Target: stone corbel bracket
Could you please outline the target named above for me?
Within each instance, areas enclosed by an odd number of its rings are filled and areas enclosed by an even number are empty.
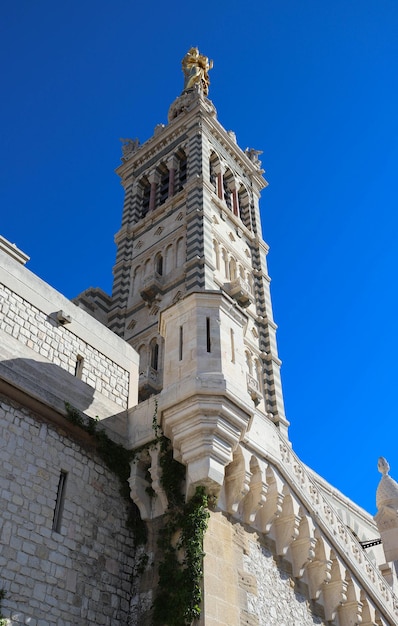
[[[177,404],[164,409],[162,413],[162,424],[165,435],[172,440],[175,458],[187,466],[187,499],[193,494],[197,485],[204,485],[209,495],[213,495],[217,497],[224,482],[225,467],[232,461],[233,454],[246,432],[252,415],[224,395],[208,395],[196,394]]]
[[[139,457],[130,463],[131,470],[129,479],[130,495],[132,499],[138,507],[143,520],[153,519],[164,514],[168,506],[168,502],[166,494],[161,486],[160,481],[161,470],[159,463],[159,443],[156,446],[143,450]]]

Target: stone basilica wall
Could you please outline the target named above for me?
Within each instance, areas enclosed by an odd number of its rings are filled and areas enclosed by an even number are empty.
[[[327,624],[322,618],[322,608],[309,601],[306,586],[300,587],[297,580],[293,578],[290,564],[275,556],[271,541],[269,546],[262,542],[258,533],[249,531],[245,526],[232,520],[221,512],[211,512],[208,530],[205,536],[204,548],[206,555],[204,561],[204,609],[206,626],[309,626]]]
[[[21,344],[26,346],[68,372],[74,376],[77,356],[84,355],[84,365],[82,369],[81,380],[89,385],[121,407],[127,408],[129,379],[128,372],[82,339],[61,325],[54,325],[45,313],[13,292],[4,285],[0,285],[0,296],[1,300],[0,311],[5,315],[0,324],[0,328],[16,339]]]
[[[89,416],[107,420],[107,424],[124,440],[125,432],[123,412],[137,402],[138,388],[138,356],[130,346],[98,322],[3,251],[0,246],[0,342],[1,348],[0,379],[50,407],[61,414],[65,413],[64,401],[69,402]]]
[[[315,624],[327,624],[317,614],[316,607],[312,608],[304,589],[300,591],[296,587],[297,582],[292,577],[288,567],[278,566],[277,561],[269,548],[253,540],[248,541],[248,553],[243,555],[244,570],[247,574],[247,579],[255,581],[252,587],[247,590],[248,613],[254,618],[253,624],[261,626],[311,626]]]
[[[0,401],[0,436],[1,458],[0,486],[1,502],[0,531],[0,587],[7,593],[3,603],[3,615],[11,618],[10,625],[27,624],[31,626],[86,626],[90,624],[120,626],[128,624],[129,605],[133,564],[133,538],[125,523],[127,518],[125,501],[119,496],[119,481],[103,464],[94,453],[87,452],[63,432],[37,418],[34,414],[1,396]],[[61,470],[67,472],[62,519],[59,532],[53,530],[54,513]]]

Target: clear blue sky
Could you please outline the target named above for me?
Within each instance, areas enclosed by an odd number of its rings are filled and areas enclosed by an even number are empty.
[[[113,237],[120,225],[123,194],[114,170],[120,162],[120,137],[149,138],[156,124],[166,122],[169,105],[182,90],[181,58],[193,44],[214,61],[209,95],[217,108],[220,123],[236,132],[239,145],[263,150],[262,159],[269,185],[262,197],[263,234],[271,248],[269,259],[275,319],[279,326],[278,339],[287,414],[294,448],[303,460],[350,497],[374,514],[378,455],[386,455],[398,480],[397,424],[398,362],[397,297],[398,35],[398,5],[396,0],[321,0],[177,2],[134,2],[130,0],[65,2],[20,0],[3,3],[0,22],[1,112],[0,232],[32,257],[28,267],[70,298],[92,284],[110,292],[115,251]]]

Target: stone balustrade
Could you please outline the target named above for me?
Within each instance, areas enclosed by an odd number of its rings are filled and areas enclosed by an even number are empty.
[[[274,541],[276,553],[291,562],[294,578],[303,579],[307,584],[311,598],[323,602],[326,620],[332,621],[338,616],[340,625],[359,623],[368,626],[375,624],[378,618],[380,624],[396,623],[398,616],[398,599],[378,569],[365,552],[311,477],[310,473],[292,450],[288,442],[277,432],[279,438],[280,458],[268,456],[260,446],[256,451],[252,442],[246,447],[240,446],[234,456],[234,461],[226,469],[226,477],[223,490],[220,496],[220,506],[242,522],[247,523]],[[383,614],[391,621],[384,622]]]
[[[254,298],[251,292],[250,286],[245,280],[239,277],[227,283],[225,283],[224,287],[228,294],[238,302],[244,308],[250,305],[254,300]]]

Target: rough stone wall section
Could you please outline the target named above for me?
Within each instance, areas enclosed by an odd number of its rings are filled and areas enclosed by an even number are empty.
[[[243,554],[244,572],[241,586],[245,587],[245,576],[249,581],[252,576],[256,582],[255,588],[246,588],[247,593],[248,613],[252,621],[260,626],[303,626],[324,625],[325,623],[320,617],[314,616],[305,596],[297,592],[292,585],[292,579],[289,574],[278,567],[270,550],[257,542],[249,541],[249,551]]]
[[[120,482],[95,455],[82,450],[80,446],[46,423],[36,419],[31,412],[0,396],[0,449],[1,459],[0,482],[1,504],[0,529],[0,586],[7,594],[2,606],[4,615],[11,618],[10,624],[28,624],[32,626],[84,626],[92,624],[107,626],[124,626],[129,623],[129,604],[131,593],[131,577],[133,570],[133,538],[126,526],[127,515],[125,501],[119,496]],[[53,530],[54,512],[61,469],[67,472],[62,520],[59,533]]]
[[[71,374],[75,373],[77,357],[81,356],[84,360],[81,375],[81,380],[94,388],[100,393],[123,408],[127,408],[128,402],[129,380],[129,373],[110,359],[69,331],[67,327],[57,324],[44,313],[5,286],[0,284],[0,328],[29,348],[45,357]]]

